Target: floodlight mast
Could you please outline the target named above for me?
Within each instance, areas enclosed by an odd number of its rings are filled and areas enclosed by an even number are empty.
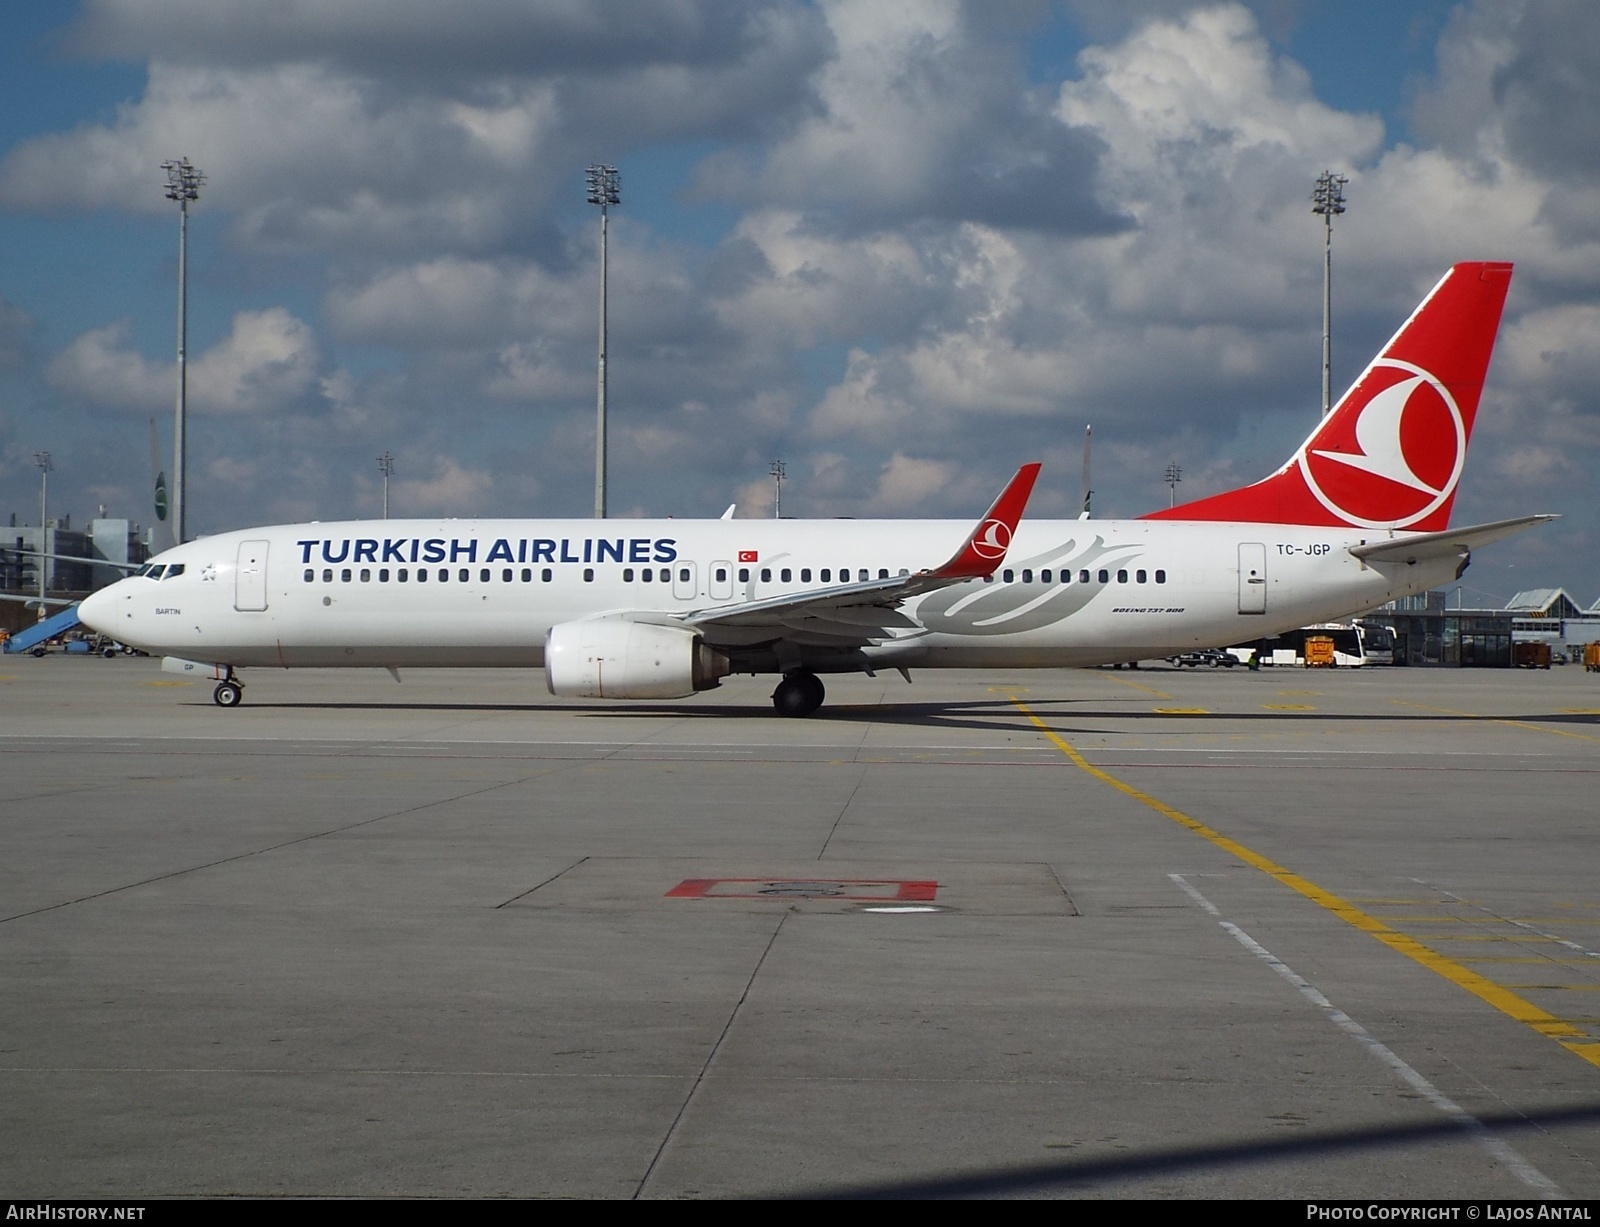
[[[180,215],[178,282],[177,366],[177,390],[176,394],[174,476],[172,491],[172,524],[176,545],[186,542],[186,266],[188,204],[198,200],[199,188],[205,181],[205,175],[186,158],[162,163],[162,168],[167,174],[166,197],[179,203]]]
[[[383,478],[383,491],[382,518],[386,521],[389,517],[389,485],[390,479],[394,472],[394,456],[387,450],[377,458],[378,467]]]
[[[616,167],[597,163],[588,167],[586,174],[588,203],[599,206],[601,219],[597,413],[596,464],[594,512],[595,519],[605,519],[607,513],[607,280],[608,207],[620,204],[620,177]]]
[[[1323,313],[1322,391],[1322,412],[1325,417],[1331,409],[1331,229],[1333,216],[1345,212],[1344,186],[1348,183],[1347,177],[1336,175],[1331,171],[1325,171],[1318,177],[1313,195],[1313,213],[1323,217],[1325,226],[1325,255]]]
[[[1174,462],[1165,467],[1164,479],[1169,486],[1170,495],[1169,502],[1169,509],[1175,506],[1175,493],[1176,485],[1180,483],[1182,478],[1182,468]]]
[[[40,531],[38,539],[37,562],[39,582],[39,621],[46,617],[47,580],[52,551],[47,539],[47,488],[48,474],[53,468],[51,453],[47,450],[34,452],[33,459],[41,474],[41,498]]]
[[[775,487],[775,500],[774,519],[781,519],[781,485],[786,475],[785,463],[780,459],[772,461],[769,467],[769,475],[774,479]]]

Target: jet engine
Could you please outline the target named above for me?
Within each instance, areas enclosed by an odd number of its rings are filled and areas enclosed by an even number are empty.
[[[696,633],[681,627],[637,622],[619,618],[598,618],[573,621],[552,626],[546,637],[544,660],[547,686],[554,696],[582,698],[677,698],[719,686],[719,679],[730,672],[729,657],[706,644]]]

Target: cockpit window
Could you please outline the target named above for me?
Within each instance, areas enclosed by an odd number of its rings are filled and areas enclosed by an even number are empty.
[[[153,580],[157,580],[161,579],[166,568],[164,565],[159,564],[149,567],[144,573],[145,577]]]
[[[172,564],[167,566],[165,575],[161,578],[168,579],[175,578],[183,574],[185,570],[185,564]]]

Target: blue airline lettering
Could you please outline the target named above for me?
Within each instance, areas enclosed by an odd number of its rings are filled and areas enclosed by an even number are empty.
[[[325,539],[322,543],[322,558],[325,563],[334,564],[345,562],[349,554],[350,544],[349,540],[345,539],[340,543],[341,548],[338,554],[334,555],[330,549],[332,542]]]
[[[594,540],[586,538],[584,544],[583,562],[588,563],[593,561],[592,555]]]
[[[678,557],[675,539],[656,539],[655,544],[655,562],[668,563],[675,561]]]
[[[560,561],[574,563],[587,560],[574,555],[569,556],[570,550],[570,540],[564,538],[561,542],[561,554]]]
[[[531,543],[531,556],[529,561],[550,563],[555,561],[554,556],[554,551],[556,547],[556,541],[549,539],[534,539]]]
[[[319,543],[317,540],[300,540],[295,543],[302,548],[302,554],[301,565],[310,564],[312,552]]]
[[[650,554],[651,540],[640,538],[638,539],[629,539],[628,545],[629,549],[628,561],[632,563],[647,563],[653,561]]]
[[[383,544],[382,563],[402,563],[406,561],[402,551],[405,544],[405,539],[385,539]]]
[[[426,539],[423,545],[423,554],[422,561],[433,563],[444,561],[445,557],[445,543],[443,539]]]
[[[517,561],[522,563],[527,561],[527,549],[528,543],[526,539],[519,539]]]
[[[380,543],[374,539],[356,539],[353,562],[376,562],[376,552]]]
[[[596,562],[606,562],[609,554],[610,560],[616,562],[623,562],[624,544],[622,539],[611,540],[605,539],[599,539],[596,543]]]
[[[515,561],[511,551],[509,541],[502,538],[495,541],[491,547],[485,561],[491,563],[498,561],[510,562]]]
[[[477,539],[471,539],[464,544],[458,539],[451,539],[450,561],[455,564],[464,554],[467,561],[476,563],[478,543]]]

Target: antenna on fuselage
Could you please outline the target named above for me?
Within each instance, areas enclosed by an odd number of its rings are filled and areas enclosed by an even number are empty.
[[[1092,424],[1086,425],[1085,432],[1082,473],[1082,500],[1079,520],[1087,520],[1091,518],[1092,489],[1091,484],[1091,462]]]

